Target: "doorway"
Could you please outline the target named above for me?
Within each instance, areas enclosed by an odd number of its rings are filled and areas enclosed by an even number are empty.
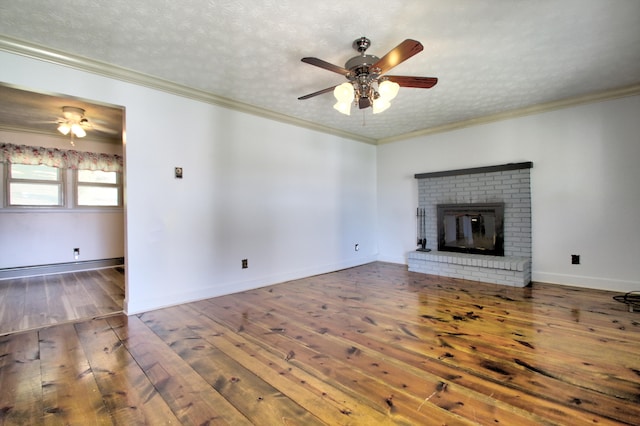
[[[0,320],[3,325],[0,334],[36,328],[53,324],[121,312],[126,291],[124,191],[123,184],[126,170],[124,162],[124,107],[112,105],[66,95],[44,93],[29,89],[0,83],[0,142],[15,147],[36,147],[44,152],[60,154],[65,157],[109,157],[118,159],[120,167],[116,172],[121,186],[114,185],[120,192],[118,205],[80,205],[78,189],[83,183],[75,166],[58,166],[63,172],[59,182],[62,195],[58,205],[26,206],[11,203],[9,195],[13,190],[10,186],[17,179],[11,173],[11,166],[4,156],[0,158],[0,190],[2,201],[0,205],[0,232],[2,239],[0,246]],[[83,127],[86,135],[82,138],[70,131],[64,136],[61,129],[71,110],[75,115],[70,117]],[[22,305],[16,302],[21,296],[24,301]],[[96,182],[95,187],[107,186]]]

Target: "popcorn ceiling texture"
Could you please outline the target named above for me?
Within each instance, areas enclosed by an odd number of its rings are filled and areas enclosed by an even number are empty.
[[[640,84],[640,1],[568,0],[507,1],[493,0],[417,0],[392,2],[377,0],[362,2],[290,0],[210,0],[113,0],[105,2],[58,0],[25,0],[0,2],[0,34],[137,71],[291,117],[370,138],[380,139],[530,106]],[[312,56],[341,66],[357,53],[351,47],[352,40],[365,35],[373,42],[367,53],[382,56],[407,37],[421,41],[425,50],[392,70],[391,74],[439,77],[439,83],[432,90],[403,88],[389,110],[379,115],[354,109],[348,118],[332,109],[334,99],[330,93],[300,102],[297,97],[344,82],[343,76],[300,62],[301,57]]]

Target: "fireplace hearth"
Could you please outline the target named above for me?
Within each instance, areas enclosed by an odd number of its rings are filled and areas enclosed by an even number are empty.
[[[470,204],[437,204],[437,225],[438,251],[443,251],[496,256],[504,256],[504,229],[503,225],[504,209],[504,203],[474,203]]]

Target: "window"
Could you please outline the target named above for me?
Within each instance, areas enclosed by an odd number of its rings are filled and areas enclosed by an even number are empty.
[[[86,170],[76,170],[76,206],[106,207],[118,207],[122,205],[122,186],[120,180],[120,174],[117,172],[110,172]]]
[[[58,168],[42,165],[10,164],[8,168],[8,198],[7,202],[9,206],[41,206],[54,207],[63,205],[63,172]]]

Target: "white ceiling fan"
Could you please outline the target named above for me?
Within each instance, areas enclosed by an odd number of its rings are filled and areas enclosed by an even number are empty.
[[[117,130],[110,129],[89,121],[89,119],[85,117],[85,110],[79,107],[65,106],[62,109],[62,117],[58,118],[54,123],[58,124],[57,130],[64,135],[70,134],[71,138],[70,143],[75,147],[74,138],[82,138],[86,136],[86,131],[96,130],[100,132],[111,134],[117,134]]]

